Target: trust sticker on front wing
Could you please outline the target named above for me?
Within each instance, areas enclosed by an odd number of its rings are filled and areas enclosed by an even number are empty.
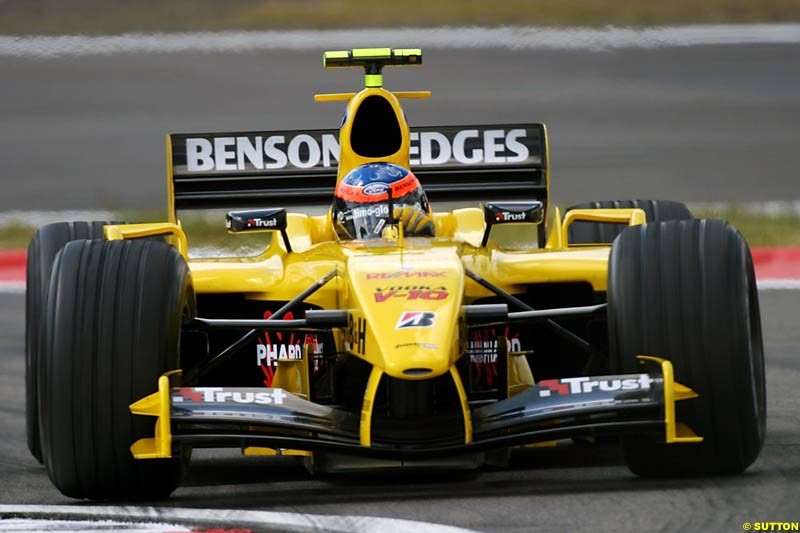
[[[606,379],[602,378],[580,377],[566,378],[541,381],[535,384],[540,388],[538,397],[562,396],[566,395],[587,394],[598,391],[603,392],[648,390],[654,381],[648,374],[642,374],[637,377],[629,376]]]
[[[210,403],[223,404],[227,403],[269,405],[282,405],[288,395],[284,390],[279,388],[261,389],[246,388],[242,389],[227,389],[220,387],[195,387],[191,388],[177,388],[172,390],[172,403]]]

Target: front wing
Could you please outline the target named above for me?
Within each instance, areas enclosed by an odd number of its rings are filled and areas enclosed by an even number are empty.
[[[179,371],[166,374],[159,379],[159,391],[130,405],[132,414],[157,416],[155,438],[139,439],[131,448],[134,458],[141,459],[172,457],[174,444],[201,447],[237,447],[260,446],[280,449],[334,452],[359,456],[392,459],[422,459],[468,453],[583,435],[593,432],[616,433],[627,431],[663,431],[667,443],[703,441],[691,429],[675,420],[675,402],[696,397],[694,391],[674,381],[671,362],[662,359],[639,356],[658,364],[660,372],[592,377],[579,377],[542,381],[513,397],[470,410],[461,434],[450,439],[417,439],[412,443],[364,437],[364,416],[341,408],[316,404],[277,388],[173,387],[180,377]]]

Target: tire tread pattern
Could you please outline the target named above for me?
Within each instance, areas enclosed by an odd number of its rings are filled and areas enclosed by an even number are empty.
[[[678,420],[686,423],[705,439],[701,444],[662,444],[650,435],[635,435],[622,439],[630,469],[639,475],[656,477],[673,476],[736,474],[747,468],[758,456],[764,441],[766,410],[763,351],[758,303],[752,260],[746,242],[734,228],[720,220],[688,220],[648,224],[627,229],[615,241],[610,258],[608,287],[609,331],[612,371],[624,373],[642,371],[635,355],[656,355],[672,360],[677,381],[694,389],[700,397],[677,403]]]
[[[128,404],[156,391],[158,375],[178,367],[179,336],[184,312],[193,306],[190,275],[186,263],[175,249],[157,240],[135,241],[75,241],[67,244],[55,261],[47,305],[45,362],[40,368],[42,440],[47,471],[54,485],[69,497],[98,499],[159,499],[168,496],[178,484],[182,469],[181,459],[159,460],[134,460],[128,448],[139,438],[153,436],[154,418],[130,415]]]
[[[32,454],[39,462],[43,462],[39,432],[37,372],[40,351],[42,316],[45,310],[46,298],[53,263],[57,254],[67,243],[75,240],[98,239],[103,238],[103,226],[116,222],[91,221],[89,222],[64,222],[48,224],[38,229],[28,247],[26,271],[26,422],[28,447]]]

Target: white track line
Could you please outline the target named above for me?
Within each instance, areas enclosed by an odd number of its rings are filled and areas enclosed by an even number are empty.
[[[173,524],[163,524],[147,522],[127,522],[108,520],[70,520],[48,519],[26,519],[22,518],[4,519],[0,518],[0,531],[9,532],[27,533],[32,532],[88,533],[168,533],[191,532],[193,529]]]
[[[800,290],[800,279],[796,278],[791,278],[787,279],[775,279],[757,280],[757,286],[759,290]]]
[[[598,51],[629,48],[660,48],[717,45],[768,44],[800,44],[800,24],[752,24],[667,26],[635,28],[610,27],[602,28],[558,28],[517,26],[495,27],[458,27],[355,29],[340,30],[242,31],[154,34],[127,34],[108,36],[0,36],[0,56],[45,58],[96,55],[137,54],[193,52],[244,52],[264,50],[302,50],[317,51],[330,48],[349,48],[363,46],[415,46],[431,49],[507,49],[524,50],[547,49]]]
[[[449,526],[408,520],[375,517],[318,515],[280,512],[209,509],[167,508],[124,506],[88,506],[26,505],[0,505],[0,518],[6,517],[40,519],[51,518],[60,520],[71,519],[84,520],[90,518],[95,520],[173,522],[207,528],[260,527],[270,526],[288,532],[342,532],[367,533],[379,531],[383,533],[405,532],[424,533],[469,533],[470,530]],[[0,521],[0,530],[4,526]]]
[[[0,281],[0,294],[21,294],[25,293],[25,287],[26,285],[24,281]]]

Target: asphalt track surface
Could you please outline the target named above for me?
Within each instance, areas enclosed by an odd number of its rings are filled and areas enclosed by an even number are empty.
[[[431,100],[409,102],[404,106],[411,125],[525,122],[538,121],[549,124],[553,197],[559,204],[634,196],[696,201],[800,200],[796,153],[800,140],[800,44],[630,48],[606,51],[477,49],[427,51],[421,68],[387,68],[385,86],[397,90],[432,89]],[[69,57],[43,59],[0,56],[0,181],[0,210],[107,209],[161,210],[165,204],[163,135],[167,132],[268,130],[338,127],[342,103],[313,103],[313,93],[357,90],[362,75],[351,69],[325,71],[320,67],[323,42],[317,51],[197,52]]]
[[[387,86],[396,90],[432,89],[435,98],[405,106],[410,123],[422,125],[543,121],[549,125],[554,199],[561,204],[604,198],[644,197],[699,201],[800,200],[795,157],[800,141],[800,48],[796,45],[727,46],[583,51],[436,50],[426,54],[422,69],[386,69]],[[762,291],[761,296],[766,350],[769,408],[767,444],[760,458],[745,475],[731,478],[645,481],[630,475],[616,446],[571,446],[520,453],[511,469],[424,475],[311,478],[289,459],[243,458],[227,453],[197,454],[187,480],[165,505],[178,507],[244,509],[405,518],[487,531],[707,530],[740,532],[744,521],[800,521],[800,323],[797,291]],[[361,81],[356,72],[321,70],[320,52],[272,51],[231,54],[222,53],[138,54],[54,59],[0,58],[0,211],[56,209],[161,209],[164,203],[164,132],[336,127],[342,106],[312,103],[313,92],[351,91]],[[74,504],[51,486],[43,470],[26,451],[24,431],[24,296],[0,293],[0,504]]]
[[[768,428],[766,444],[758,460],[745,474],[737,477],[661,481],[641,480],[629,473],[615,444],[594,447],[573,445],[532,451],[516,456],[511,469],[485,469],[472,473],[311,477],[289,458],[246,458],[230,453],[199,453],[193,460],[188,478],[165,505],[170,507],[263,510],[321,515],[359,515],[418,520],[488,532],[531,531],[741,531],[743,521],[800,521],[800,387],[800,318],[797,313],[798,291],[760,291],[764,327],[768,396]],[[0,504],[81,504],[62,496],[50,483],[43,469],[28,453],[25,443],[24,412],[24,295],[0,294],[0,428]]]

